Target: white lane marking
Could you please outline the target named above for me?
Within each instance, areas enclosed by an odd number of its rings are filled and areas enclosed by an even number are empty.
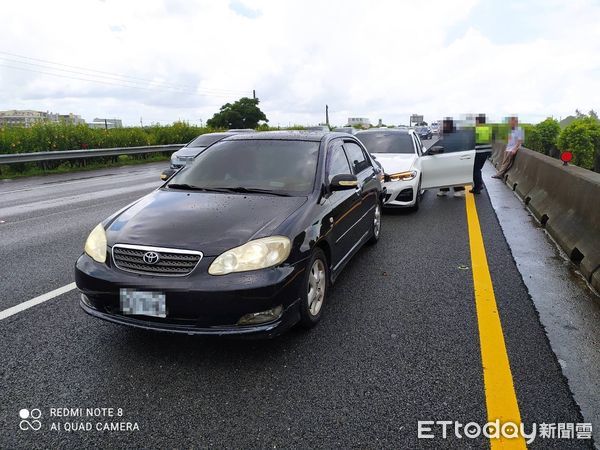
[[[2,311],[0,311],[0,320],[5,319],[13,315],[54,298],[77,288],[75,282],[74,282],[69,284],[34,298],[24,302]]]

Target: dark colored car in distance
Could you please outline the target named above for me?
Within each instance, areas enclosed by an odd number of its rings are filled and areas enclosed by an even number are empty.
[[[431,130],[429,126],[425,125],[416,125],[414,129],[415,131],[421,139],[426,140],[431,139],[433,135]]]
[[[320,320],[329,288],[351,257],[366,243],[378,241],[381,226],[382,174],[360,141],[345,133],[267,132],[229,136],[211,146],[159,188],[106,219],[91,232],[75,268],[76,283],[81,293],[80,307],[93,316],[113,322],[148,329],[194,334],[275,336],[299,322],[306,327],[314,326]]]

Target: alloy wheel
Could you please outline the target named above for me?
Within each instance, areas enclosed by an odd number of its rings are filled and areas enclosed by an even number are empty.
[[[318,315],[323,303],[325,297],[326,281],[326,273],[324,264],[321,259],[316,259],[313,263],[309,275],[308,292],[307,296],[308,304],[308,308],[312,316]]]
[[[374,216],[373,229],[373,233],[376,239],[377,237],[378,239],[380,231],[381,227],[381,208],[379,204],[379,202],[376,206]]]

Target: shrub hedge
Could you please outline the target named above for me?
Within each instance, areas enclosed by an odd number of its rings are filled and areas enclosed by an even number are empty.
[[[73,125],[50,123],[40,123],[28,128],[18,127],[0,127],[0,154],[87,149],[141,146],[150,145],[184,144],[201,134],[216,131],[205,127],[193,126],[183,122],[177,122],[172,125],[108,129],[92,129],[85,125]],[[118,156],[88,158],[65,161],[47,161],[34,163],[12,164],[8,166],[0,166],[0,175],[5,176],[52,171],[59,169],[66,171],[70,169],[86,167],[92,162],[94,166],[104,164],[113,164],[119,161]],[[169,157],[171,151],[158,154],[150,155],[130,155],[131,160],[143,160]]]

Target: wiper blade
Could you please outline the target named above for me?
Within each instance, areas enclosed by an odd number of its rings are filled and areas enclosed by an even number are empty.
[[[288,197],[291,195],[284,193],[266,189],[254,188],[248,188],[239,186],[239,187],[221,188],[227,190],[231,192],[246,193],[257,193]]]
[[[171,183],[167,185],[167,187],[175,189],[197,190],[202,190],[199,187],[187,184],[185,184]]]
[[[228,190],[227,189],[217,188],[212,188],[197,186],[186,184],[171,183],[166,186],[169,188],[178,189],[191,190],[209,192],[228,192]]]

